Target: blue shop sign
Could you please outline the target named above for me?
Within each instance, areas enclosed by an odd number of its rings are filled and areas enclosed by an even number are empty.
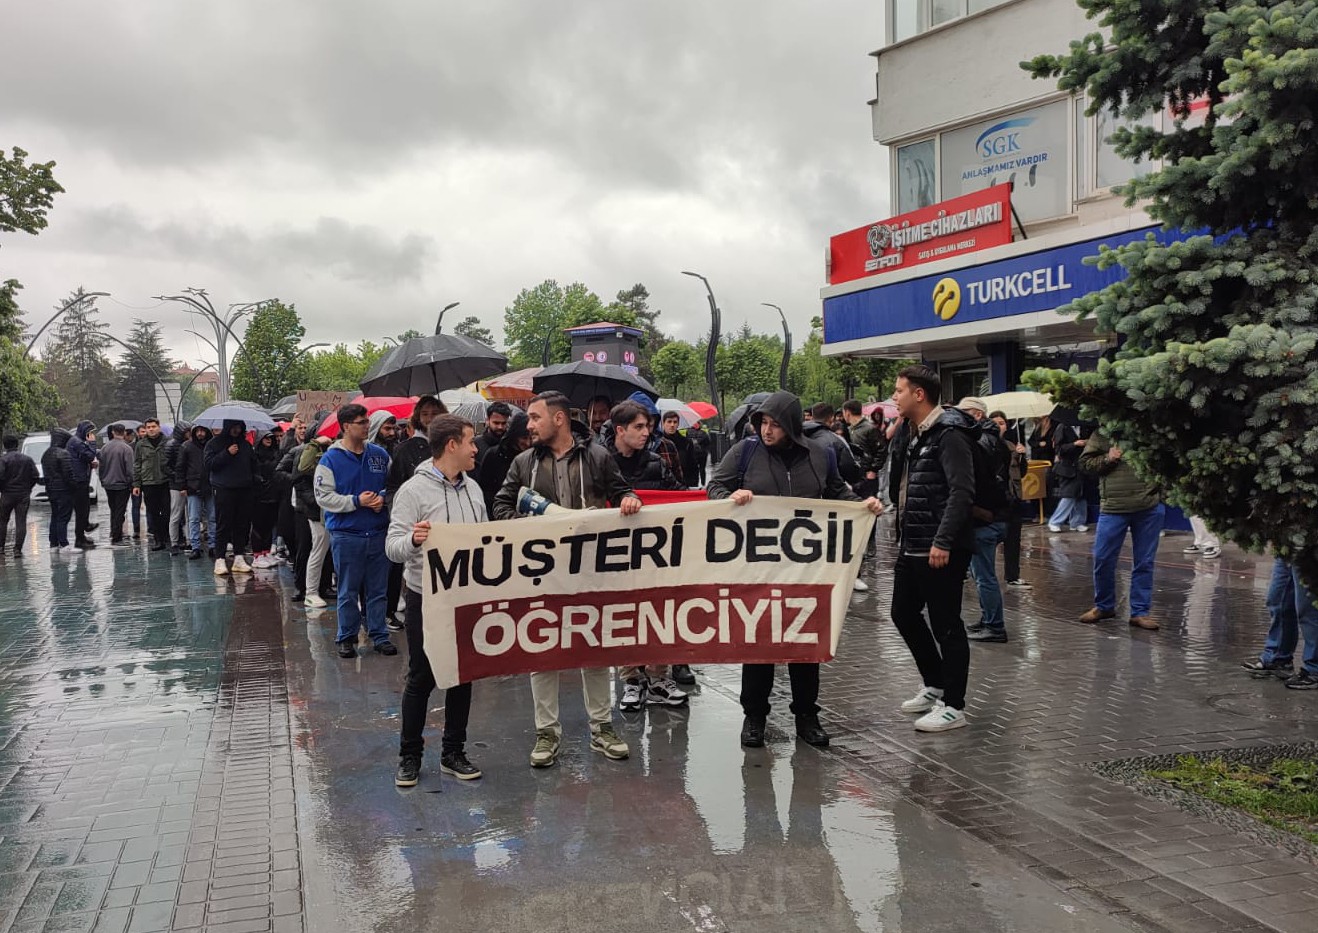
[[[1126,271],[1117,265],[1104,271],[1085,263],[1086,258],[1097,255],[1100,245],[1115,247],[1143,238],[1152,231],[1162,243],[1182,238],[1180,234],[1150,227],[1118,235],[1102,237],[1035,253],[877,287],[824,299],[824,328],[828,344],[922,330],[947,325],[996,319],[1054,309],[1122,278]]]

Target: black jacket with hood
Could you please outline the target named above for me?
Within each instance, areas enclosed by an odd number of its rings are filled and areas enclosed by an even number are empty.
[[[72,436],[68,430],[56,427],[51,431],[51,444],[43,454],[41,464],[44,483],[49,497],[70,495],[75,481],[67,448]]]
[[[860,501],[859,497],[842,478],[831,445],[810,442],[805,436],[802,409],[797,397],[781,390],[770,395],[750,418],[757,434],[737,442],[720,461],[707,487],[707,495],[710,500],[728,498],[738,489],[746,489],[756,495],[773,495]],[[770,417],[785,429],[788,442],[776,448],[768,448],[757,435],[764,416]]]
[[[0,495],[16,500],[29,498],[33,487],[43,482],[36,465],[31,457],[16,450],[7,450],[0,457]]]
[[[212,438],[205,449],[205,460],[209,473],[209,480],[212,487],[220,489],[249,489],[257,485],[255,454],[246,437],[246,423],[240,420],[223,420],[221,431]],[[229,430],[237,425],[242,431],[237,438],[229,437]],[[234,454],[229,454],[228,447],[238,444],[238,451]]]
[[[184,446],[188,443],[192,428],[190,422],[181,420],[174,425],[170,436],[166,442],[165,457],[167,475],[171,477],[170,484],[172,489],[179,490],[184,488],[177,484],[176,478],[178,473],[178,460]]]
[[[594,440],[587,428],[574,424],[572,434],[574,445],[560,462],[547,446],[537,444],[519,454],[513,461],[504,482],[495,497],[494,519],[499,520],[517,518],[516,504],[521,486],[527,486],[554,503],[573,509],[616,507],[633,491],[621,474],[613,457],[605,447]],[[559,469],[566,470],[566,484],[572,491],[568,502],[559,502],[555,479]]]
[[[659,454],[648,448],[637,451],[630,456],[623,456],[616,447],[616,433],[609,436],[606,442],[606,447],[616,462],[625,480],[635,489],[658,490],[677,490],[687,488],[677,479]]]
[[[892,501],[898,503],[897,530],[902,553],[916,556],[928,554],[931,547],[948,550],[974,550],[974,529],[972,511],[976,490],[973,448],[978,438],[978,426],[971,416],[954,408],[944,408],[932,428],[920,435],[908,419],[891,441],[890,492]],[[904,501],[902,497],[903,483],[906,487]]]
[[[428,440],[421,426],[417,411],[428,401],[438,405],[441,413],[446,413],[447,409],[437,396],[424,395],[419,397],[409,421],[416,433],[410,438],[397,443],[391,453],[391,461],[386,481],[386,491],[388,498],[414,475],[417,466],[426,461],[432,459]]]
[[[307,467],[303,468],[304,454],[309,444],[314,444],[320,428],[329,414],[325,414],[313,420],[309,426],[306,435],[307,441],[294,447],[284,454],[276,468],[277,472],[287,473],[292,490],[293,502],[296,513],[310,520],[318,522],[322,520],[321,510],[315,500],[313,485],[315,468],[320,456],[329,444],[321,445],[315,457],[306,457]]]
[[[851,448],[847,441],[822,423],[812,420],[803,424],[803,433],[807,441],[825,446],[832,450],[836,458],[839,472],[847,483],[854,484],[861,480],[862,473]]]
[[[256,501],[267,504],[275,502],[278,494],[278,487],[276,483],[276,471],[281,455],[279,448],[273,435],[269,431],[257,430],[254,439],[253,458],[257,491]],[[270,437],[271,444],[268,448],[262,444],[265,437]]]
[[[488,515],[492,515],[495,496],[502,486],[513,461],[520,452],[520,441],[528,435],[528,418],[524,412],[518,411],[511,416],[504,438],[495,446],[489,449],[483,457],[479,459],[476,474],[477,484],[483,493]]]
[[[181,446],[175,463],[173,488],[186,491],[189,495],[210,496],[212,492],[209,476],[210,472],[205,461],[205,449],[212,437],[212,432],[204,426],[199,425],[192,428],[188,441]]]
[[[97,459],[98,449],[94,441],[89,440],[88,436],[95,428],[94,422],[86,419],[78,423],[73,436],[67,443],[67,450],[72,478],[75,484],[89,484],[91,479],[92,463]]]

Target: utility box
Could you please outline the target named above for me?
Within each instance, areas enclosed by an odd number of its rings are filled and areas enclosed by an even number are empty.
[[[640,345],[643,331],[632,327],[604,322],[564,329],[571,338],[572,362],[583,361],[617,365],[634,374],[638,372]]]

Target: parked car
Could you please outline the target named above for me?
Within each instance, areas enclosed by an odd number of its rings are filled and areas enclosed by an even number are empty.
[[[50,433],[46,432],[26,435],[23,439],[21,445],[21,452],[32,458],[36,464],[38,473],[42,472],[42,456],[49,449],[51,441]],[[94,504],[98,502],[100,484],[98,475],[93,471],[91,479],[90,501]],[[39,485],[33,491],[33,498],[38,501],[47,502],[48,498],[44,485]]]

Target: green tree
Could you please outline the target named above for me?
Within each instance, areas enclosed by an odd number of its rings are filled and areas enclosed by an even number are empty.
[[[649,307],[650,294],[644,284],[638,283],[628,289],[620,290],[606,310],[610,322],[628,324],[642,330],[640,362],[639,368],[642,375],[653,382],[657,377],[653,367],[653,361],[657,355],[671,339],[659,329],[658,321],[661,311]]]
[[[663,346],[650,360],[654,384],[662,390],[671,390],[672,397],[681,398],[683,393],[694,391],[703,373],[703,358],[692,345],[683,341],[671,341]]]
[[[270,405],[304,385],[307,364],[305,355],[298,347],[306,333],[294,304],[271,301],[257,309],[247,326],[243,339],[243,346],[233,361],[231,394],[236,398],[255,402],[262,405]]]
[[[563,289],[555,280],[546,280],[532,289],[523,289],[505,311],[505,337],[511,369],[540,365],[546,338],[550,341],[549,363],[560,363],[570,361],[572,344],[563,329],[604,320],[607,316],[600,298],[580,283],[573,283]],[[618,316],[625,319],[611,322],[632,326],[636,318],[626,308],[617,308]]]
[[[95,298],[87,296],[80,286],[59,307],[71,303],[45,344],[42,356],[44,364],[43,378],[56,389],[60,400],[57,416],[60,423],[69,427],[85,417],[102,424],[107,417],[115,417],[117,375],[105,353],[107,325],[100,320]]]
[[[0,149],[0,232],[24,232],[34,235],[47,226],[46,214],[53,205],[54,195],[65,191],[53,176],[54,161],[28,164],[26,159],[29,153],[15,146],[8,158]]]
[[[464,335],[490,346],[495,346],[495,339],[493,333],[481,324],[480,320],[475,314],[466,317],[454,327],[454,333]]]
[[[422,332],[414,328],[409,328],[409,329],[397,335],[395,339],[399,344],[406,343],[408,340],[420,337],[425,336]]]
[[[179,417],[184,420],[191,421],[201,412],[216,403],[216,392],[212,387],[193,384],[184,393],[179,405]]]
[[[17,281],[9,280],[0,285],[0,430],[22,432],[46,427],[58,408],[58,395],[54,387],[42,379],[42,365],[27,356],[21,314],[16,299],[16,291],[21,287]]]
[[[1022,64],[1037,77],[1057,77],[1062,90],[1085,90],[1092,114],[1104,110],[1130,121],[1168,110],[1173,118],[1165,129],[1144,125],[1114,133],[1115,151],[1126,159],[1161,160],[1161,167],[1123,187],[1129,204],[1146,203],[1150,214],[1174,230],[1198,234],[1165,246],[1151,237],[1099,255],[1099,267],[1123,266],[1125,279],[1078,300],[1063,311],[1096,321],[1100,332],[1122,335],[1121,347],[1093,373],[1036,370],[1025,379],[1068,405],[1082,405],[1127,452],[1136,471],[1161,484],[1174,502],[1203,517],[1214,530],[1253,550],[1269,547],[1296,565],[1309,587],[1318,593],[1318,471],[1318,280],[1313,273],[1318,245],[1318,146],[1314,146],[1313,102],[1318,99],[1318,2],[1223,0],[1211,4],[1147,0],[1082,0],[1080,6],[1106,30],[1072,43],[1068,53]],[[1203,123],[1190,119],[1191,103],[1203,103]]]
[[[727,410],[726,401],[732,401],[734,406],[751,393],[777,390],[783,346],[780,337],[755,334],[746,323],[726,340],[716,351],[715,372],[723,398],[717,403],[721,412]]]
[[[308,357],[304,379],[305,384],[297,387],[313,390],[334,391],[354,391],[360,388],[361,379],[375,362],[391,348],[363,340],[354,351],[345,343],[338,343],[332,349],[313,353]]]
[[[156,398],[157,376],[167,382],[177,382],[170,376],[176,364],[169,359],[161,341],[161,327],[154,322],[135,320],[131,332],[125,342],[132,350],[124,349],[116,368],[115,402],[112,417],[127,417],[139,420],[158,414]]]

